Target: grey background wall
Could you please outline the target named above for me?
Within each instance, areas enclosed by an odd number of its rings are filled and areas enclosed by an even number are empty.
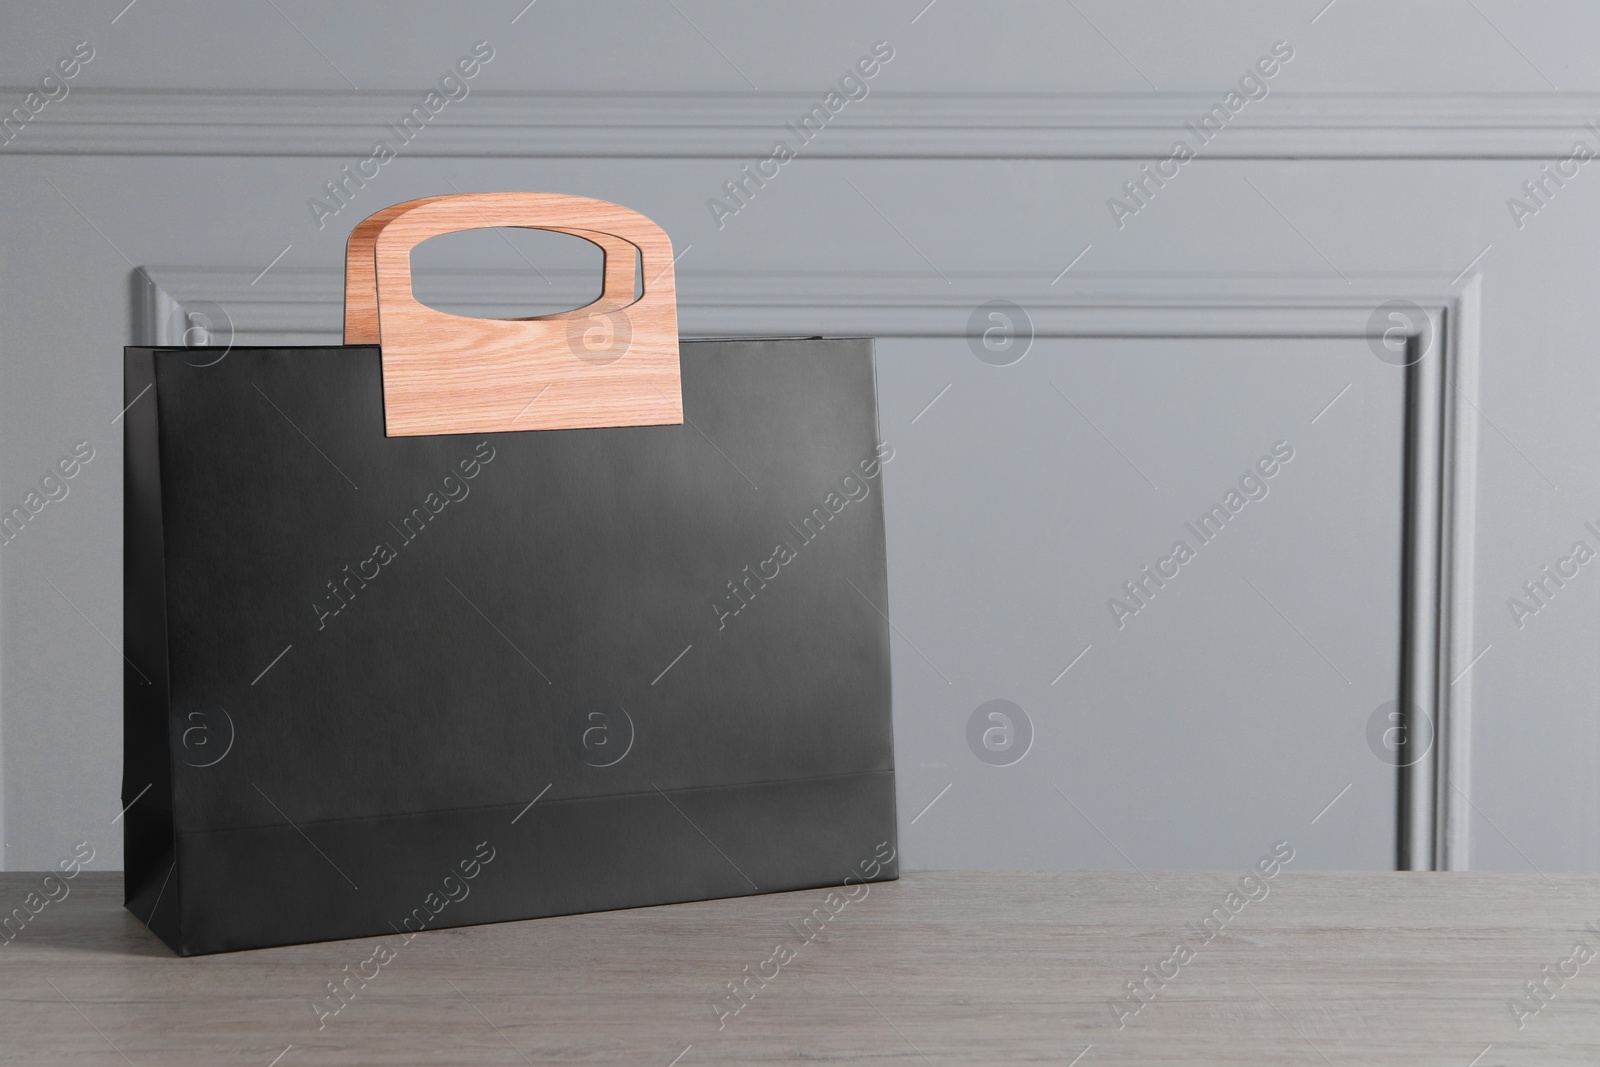
[[[653,216],[674,237],[685,333],[866,333],[879,336],[882,421],[898,455],[886,472],[903,856],[916,867],[1234,866],[1287,837],[1310,866],[1391,866],[1396,834],[1396,774],[1367,744],[1370,716],[1398,690],[1403,381],[1360,337],[1372,309],[1398,295],[1441,293],[1480,369],[1457,393],[1475,519],[1446,688],[1458,713],[1445,795],[1460,813],[1453,864],[1551,871],[1600,868],[1595,584],[1585,566],[1533,614],[1515,619],[1506,602],[1600,523],[1588,406],[1597,386],[1589,247],[1600,207],[1588,166],[1536,202],[1521,187],[1581,140],[1600,151],[1600,70],[1582,49],[1600,15],[1583,4],[1435,3],[979,4],[957,0],[762,6],[693,2],[250,5],[141,1],[0,6],[0,100],[8,110],[81,40],[95,57],[0,153],[7,198],[0,210],[0,505],[13,506],[80,440],[96,457],[0,554],[0,813],[6,869],[43,867],[87,837],[119,864],[120,347],[210,301],[238,341],[323,342],[337,336],[339,259],[350,225],[383,205],[458,188],[565,190],[622,202]],[[577,304],[593,262],[556,242],[478,236],[426,251],[424,289],[451,308],[522,313]],[[1263,499],[1123,629],[1105,604],[1280,439],[1297,452]],[[858,99],[721,226],[707,202],[823,96],[879,40],[895,52]],[[1119,227],[1107,204],[1280,40],[1295,54],[1223,132]],[[495,51],[471,86],[321,227],[307,202],[373,146],[480,39]],[[1033,746],[1020,763],[992,767],[967,746],[968,717],[991,699],[1015,701],[1033,723]],[[996,298],[1021,306],[1037,335],[1024,359],[1004,368],[980,361],[968,336],[974,310]],[[1507,197],[1540,207],[1516,221]]]

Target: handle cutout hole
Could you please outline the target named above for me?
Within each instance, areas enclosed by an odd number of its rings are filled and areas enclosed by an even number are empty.
[[[564,233],[515,227],[490,227],[442,234],[417,245],[411,252],[412,286],[415,299],[430,308],[455,315],[482,318],[524,318],[557,314],[592,304],[603,292],[605,254],[601,247],[585,239]],[[640,269],[634,265],[635,289],[641,287]]]

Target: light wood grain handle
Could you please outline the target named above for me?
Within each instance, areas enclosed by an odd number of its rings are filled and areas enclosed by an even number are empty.
[[[427,198],[394,205],[369,216],[353,229],[347,241],[345,287],[344,345],[379,344],[378,319],[378,294],[375,259],[376,236],[388,222],[413,206],[440,198]]]
[[[387,434],[394,436],[679,423],[682,419],[673,259],[670,240],[661,228],[640,213],[603,201],[559,194],[487,193],[425,198],[386,208],[357,225],[347,243],[345,344],[380,344]],[[604,283],[600,298],[585,307],[554,315],[515,319],[480,319],[448,314],[421,304],[412,292],[410,253],[421,242],[444,233],[488,227],[524,227],[567,233],[593,242],[605,252]],[[636,263],[642,275],[642,296],[635,275]]]

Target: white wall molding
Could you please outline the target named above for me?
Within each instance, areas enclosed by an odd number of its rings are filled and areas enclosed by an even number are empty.
[[[682,274],[678,279],[680,326],[685,336],[818,334],[887,337],[963,337],[973,308],[990,299],[1008,299],[1025,309],[1037,337],[1135,337],[1366,338],[1379,304],[1408,300],[1426,313],[1430,348],[1407,372],[1401,698],[1424,710],[1433,723],[1431,748],[1406,756],[1415,763],[1399,772],[1398,866],[1407,869],[1469,868],[1471,689],[1451,684],[1473,657],[1473,543],[1476,473],[1476,404],[1480,276],[1361,275],[1345,283],[1317,276],[1075,276],[1056,285],[1040,275],[953,273],[947,281],[921,274],[744,272]],[[149,267],[136,272],[136,335],[146,344],[178,344],[186,327],[202,322],[217,344],[338,344],[342,319],[342,273],[334,269],[283,269],[254,285],[255,268]],[[525,315],[528,294],[575,305],[594,296],[594,278],[578,272],[553,274],[548,285],[505,271],[457,270],[434,274],[434,289],[449,310],[468,315]]]
[[[751,159],[769,154],[774,138],[798,139],[784,127],[817,104],[816,93],[584,93],[477,91],[443,111],[404,147],[389,126],[421,101],[418,91],[344,92],[277,90],[120,90],[83,87],[31,124],[0,153],[72,155],[247,156],[366,158],[380,139],[407,156],[456,158],[623,157]],[[1216,93],[1041,94],[1037,93],[901,93],[879,90],[840,114],[801,151],[814,158],[917,158],[1146,159],[1168,156],[1175,137],[1216,103]],[[1583,124],[1600,121],[1600,95],[1577,93],[1409,94],[1275,93],[1243,112],[1200,152],[1202,158],[1553,158],[1568,155],[1576,136],[1600,142]],[[13,97],[26,90],[0,88]]]
[[[1024,307],[1040,337],[1363,337],[1372,309],[1391,299],[1410,299],[1424,307],[1437,306],[1471,288],[1473,274],[1451,289],[1447,276],[1366,274],[1347,284],[1319,275],[1237,275],[1215,276],[1074,274],[1053,285],[1046,274],[947,272],[950,281],[927,272],[839,271],[680,271],[677,278],[681,332],[686,336],[802,334],[864,335],[880,337],[962,336],[974,307],[993,299],[1007,299]],[[342,328],[343,274],[340,268],[277,268],[263,278],[255,266],[207,267],[154,265],[141,268],[150,285],[182,305],[208,300],[225,310],[240,343],[338,344]],[[431,271],[428,284],[445,308],[459,314],[494,317],[527,314],[530,301],[576,306],[597,295],[597,278],[590,273],[546,270],[550,283],[531,273],[488,269]],[[142,326],[137,336],[153,344],[157,335]]]

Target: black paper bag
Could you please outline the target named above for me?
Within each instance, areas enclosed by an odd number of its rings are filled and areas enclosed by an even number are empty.
[[[682,423],[386,436],[384,355],[379,346],[126,350],[125,767],[127,907],[182,955],[896,878],[882,470],[894,452],[878,435],[872,342],[816,339],[683,341],[680,348]]]

